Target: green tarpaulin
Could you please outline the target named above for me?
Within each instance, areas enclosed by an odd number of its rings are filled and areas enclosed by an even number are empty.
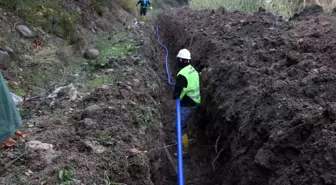
[[[10,137],[13,136],[16,130],[21,127],[22,123],[22,120],[20,116],[11,94],[9,90],[1,73],[0,74],[0,143],[1,143]]]

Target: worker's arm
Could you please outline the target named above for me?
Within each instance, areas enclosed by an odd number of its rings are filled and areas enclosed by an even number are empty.
[[[139,0],[136,5],[137,7],[141,2],[141,0]]]
[[[182,75],[178,75],[176,81],[173,95],[173,99],[175,99],[179,98],[182,92],[183,88],[186,88],[188,84],[187,79]]]

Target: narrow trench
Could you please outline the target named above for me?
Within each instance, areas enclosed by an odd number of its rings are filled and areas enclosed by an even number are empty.
[[[177,185],[177,176],[175,167],[177,166],[177,161],[174,153],[176,153],[176,139],[175,130],[172,129],[172,125],[175,120],[176,113],[175,102],[172,98],[173,87],[168,84],[165,68],[165,50],[157,43],[157,36],[154,34],[147,37],[150,38],[150,43],[154,46],[155,50],[154,55],[151,61],[151,66],[157,73],[160,83],[161,93],[161,98],[160,102],[162,106],[161,109],[162,115],[163,131],[164,135],[162,140],[167,147],[162,149],[157,157],[151,159],[151,178],[154,185]],[[196,127],[189,137],[190,143],[190,149],[188,153],[184,158],[184,168],[185,184],[191,185],[220,184],[220,180],[216,177],[220,176],[221,169],[214,169],[212,164],[213,154],[215,152],[214,147],[214,142],[205,136],[202,132],[203,129],[201,125],[200,129]],[[176,72],[172,57],[175,53],[169,53],[169,73],[170,71],[172,81],[174,82]],[[198,122],[204,118],[200,116],[195,116],[188,121],[192,122]],[[148,33],[155,33],[155,28],[149,31]],[[149,25],[154,27],[154,23]],[[170,156],[166,154],[168,150]],[[160,38],[163,43],[163,38]],[[159,164],[159,166],[152,164]]]

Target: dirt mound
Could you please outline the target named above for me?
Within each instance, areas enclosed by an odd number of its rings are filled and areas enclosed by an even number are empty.
[[[294,15],[291,19],[291,20],[295,20],[302,19],[306,18],[306,19],[311,16],[315,16],[319,14],[323,13],[323,7],[319,5],[315,4],[311,6],[309,6],[305,8],[300,12],[294,14]]]
[[[224,185],[241,184],[257,185],[270,184],[275,185],[286,184],[317,185],[336,184],[335,156],[336,148],[335,142],[336,98],[335,86],[336,72],[335,59],[336,39],[336,18],[323,14],[312,16],[304,20],[294,20],[286,22],[280,18],[267,13],[260,12],[252,15],[236,12],[228,13],[214,12],[202,10],[198,11],[192,11],[188,9],[177,9],[161,15],[158,22],[161,27],[161,34],[163,41],[169,48],[172,56],[180,49],[185,47],[190,49],[192,53],[192,63],[201,71],[203,103],[197,121],[198,127],[205,130],[206,139],[198,138],[199,142],[210,143],[214,146],[207,162],[209,167],[216,170],[220,183]]]

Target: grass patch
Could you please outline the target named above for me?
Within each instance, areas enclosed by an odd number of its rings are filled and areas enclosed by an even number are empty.
[[[117,1],[121,6],[124,10],[130,13],[135,13],[136,11],[136,6],[137,0],[117,0]]]
[[[231,11],[236,10],[242,11],[250,13],[257,11],[260,6],[271,12],[280,15],[287,17],[291,16],[297,11],[301,11],[306,5],[300,0],[191,0],[190,3],[190,7],[197,9],[210,8],[218,8],[221,6]],[[326,2],[324,0],[321,4],[326,10],[330,10],[336,6],[336,0]]]
[[[124,10],[130,13],[134,13],[136,9],[135,5],[136,5],[137,0],[89,0],[90,5],[91,5],[100,16],[103,16],[108,10],[109,9],[105,7],[113,7],[116,3],[120,5]]]
[[[259,8],[261,6],[263,6],[263,1],[265,0],[194,0],[190,1],[190,7],[197,9],[200,8],[217,8],[221,6],[222,6],[228,9],[229,10],[240,10],[248,12],[252,12]]]
[[[109,10],[106,7],[113,5],[111,4],[112,2],[108,0],[89,0],[90,7],[91,5],[97,13],[101,16],[102,16]]]
[[[126,56],[130,56],[133,52],[136,46],[132,43],[126,42],[120,42],[117,38],[127,37],[122,34],[123,35],[116,36],[113,38],[108,34],[109,35],[99,36],[95,38],[95,44],[100,53],[98,59],[96,60],[96,64],[103,65],[107,64],[110,58],[116,58]]]
[[[117,80],[118,79],[114,76],[110,74],[109,75],[105,75],[99,76],[85,82],[83,83],[85,84],[84,89],[88,91],[96,89],[102,86],[103,85],[108,85],[115,84]]]

